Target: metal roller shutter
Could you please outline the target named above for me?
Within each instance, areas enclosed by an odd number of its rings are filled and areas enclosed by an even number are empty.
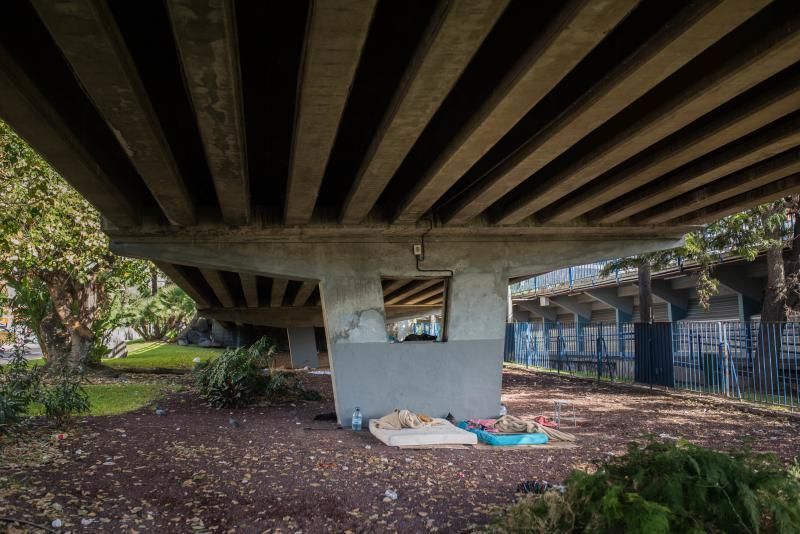
[[[591,321],[594,323],[616,323],[616,310],[612,308],[608,309],[600,309],[592,310]]]
[[[694,298],[689,298],[689,308],[685,320],[698,321],[714,321],[735,320],[739,319],[738,295],[726,295],[724,296],[715,296],[710,299],[710,305],[708,310],[704,310],[700,305],[698,299]]]

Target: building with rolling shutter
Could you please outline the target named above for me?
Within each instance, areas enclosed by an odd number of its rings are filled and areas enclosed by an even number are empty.
[[[549,322],[567,325],[579,322],[606,323],[639,321],[639,292],[636,270],[617,273],[604,277],[599,275],[603,264],[594,265],[569,268],[539,276],[536,283],[532,279],[518,282],[510,287],[512,320],[519,322]],[[732,256],[723,258],[713,267],[713,276],[719,280],[719,292],[711,298],[707,308],[702,307],[696,290],[698,265],[690,263],[673,266],[653,273],[653,315],[655,321],[725,321],[758,319],[767,276],[766,257],[762,254],[751,262]]]

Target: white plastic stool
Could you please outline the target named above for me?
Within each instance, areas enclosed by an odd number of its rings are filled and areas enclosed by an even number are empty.
[[[577,427],[576,414],[574,403],[570,400],[565,400],[554,400],[554,420],[558,428],[560,428],[561,418],[562,412],[564,407],[570,407],[572,410],[573,422],[573,426]]]

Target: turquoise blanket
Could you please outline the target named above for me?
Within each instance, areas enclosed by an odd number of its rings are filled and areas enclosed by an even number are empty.
[[[531,445],[538,445],[548,443],[548,438],[546,434],[540,433],[510,434],[498,434],[487,432],[483,430],[467,428],[467,421],[462,421],[457,426],[472,433],[476,434],[480,441],[489,445],[498,446]]]

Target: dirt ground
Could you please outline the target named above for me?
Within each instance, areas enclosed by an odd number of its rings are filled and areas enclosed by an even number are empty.
[[[459,532],[490,521],[497,507],[512,502],[518,482],[536,477],[558,483],[574,468],[584,468],[603,455],[622,453],[627,442],[652,434],[667,439],[681,438],[723,450],[749,442],[755,450],[775,451],[787,462],[800,453],[800,423],[783,415],[765,416],[740,410],[734,405],[607,386],[517,370],[503,372],[503,398],[512,415],[552,415],[554,399],[571,399],[577,408],[578,428],[565,427],[579,436],[577,449],[457,450],[397,450],[382,445],[368,433],[337,429],[334,423],[313,421],[315,415],[333,411],[332,401],[220,411],[205,407],[192,392],[174,394],[161,404],[168,409],[167,417],[156,417],[149,409],[119,416],[90,418],[74,427],[62,442],[52,441],[53,429],[41,428],[0,448],[0,517],[20,519],[49,528],[54,518],[63,521],[62,531],[151,532]],[[330,377],[304,374],[308,386],[331,398]],[[15,532],[33,529],[29,524],[0,523]],[[397,491],[398,500],[383,502],[385,490]],[[228,424],[231,413],[242,425],[236,429]]]

